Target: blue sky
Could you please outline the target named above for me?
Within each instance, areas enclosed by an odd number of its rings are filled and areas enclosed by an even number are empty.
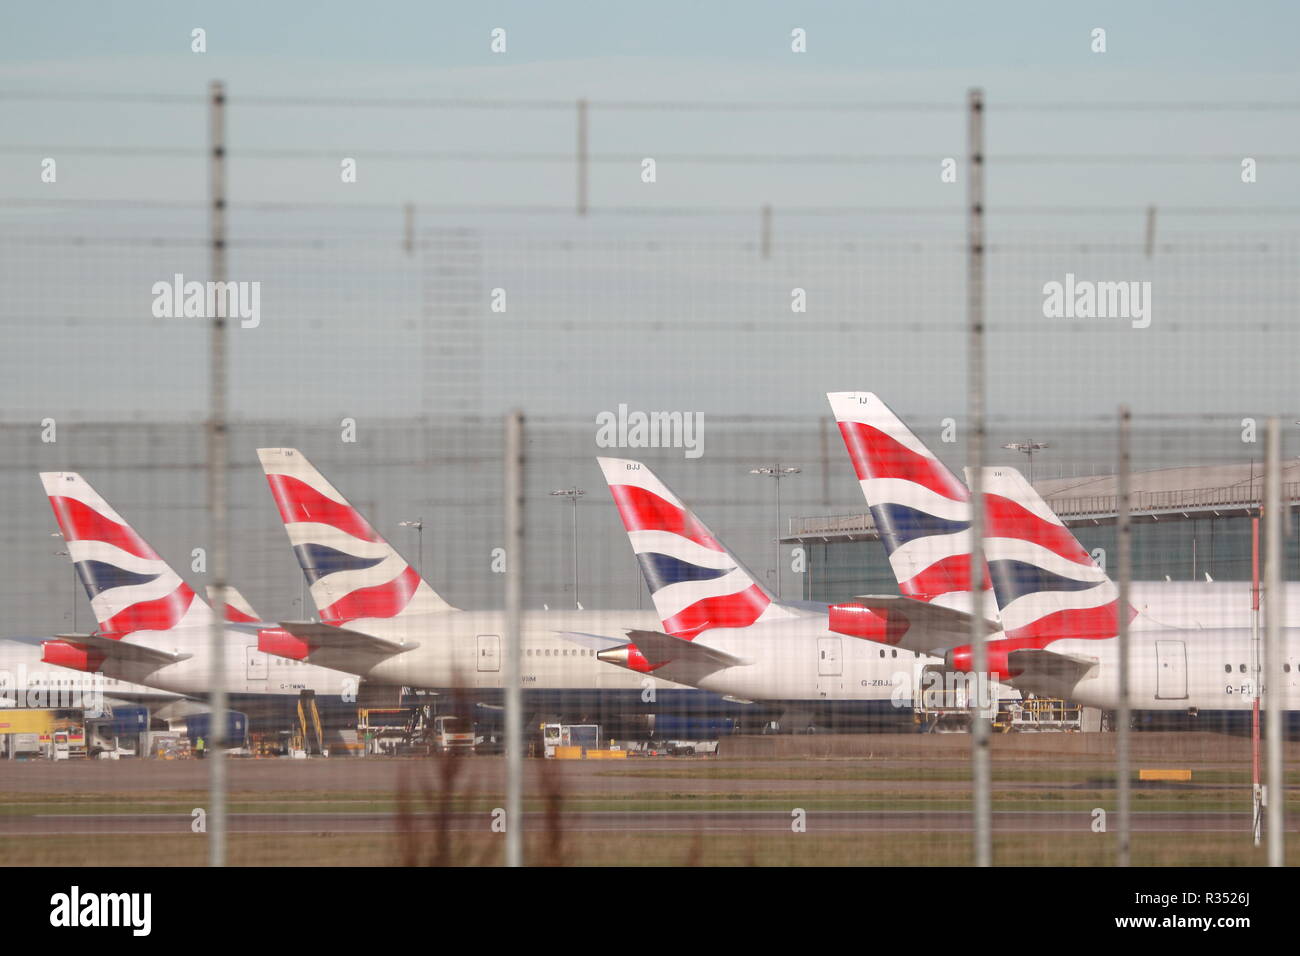
[[[1242,185],[1235,156],[1300,156],[1295,112],[1010,112],[1006,104],[1159,101],[1300,101],[1294,57],[1295,5],[955,3],[903,4],[234,4],[94,3],[14,6],[0,35],[0,91],[196,93],[218,76],[230,89],[232,240],[265,243],[231,256],[236,275],[263,282],[267,316],[258,336],[235,337],[235,413],[248,418],[500,411],[511,405],[584,420],[619,403],[720,414],[819,414],[824,389],[872,387],[934,415],[962,410],[962,187],[939,182],[938,160],[964,152],[962,112],[736,113],[601,110],[605,100],[917,101],[959,104],[974,84],[988,92],[991,406],[1007,415],[1103,416],[1121,399],[1158,412],[1250,411],[1287,405],[1299,333],[1293,329],[1295,220],[1275,210],[1300,206],[1295,161],[1262,162],[1258,183]],[[8,234],[0,315],[9,346],[0,360],[0,403],[6,417],[200,417],[205,407],[203,329],[161,325],[148,315],[150,284],[179,270],[202,272],[205,111],[197,106],[52,101],[0,98],[0,220]],[[591,168],[592,217],[422,214],[420,230],[470,229],[481,240],[480,298],[499,285],[511,290],[511,313],[475,325],[468,374],[451,382],[432,369],[451,352],[417,334],[443,294],[426,283],[434,262],[387,255],[400,233],[400,205],[565,206],[574,200],[570,162],[443,162],[383,159],[382,151],[573,152],[575,119],[569,111],[415,110],[240,106],[240,96],[592,99],[592,154],[626,157]],[[1091,278],[1156,281],[1157,318],[1142,336],[1120,326],[1050,325],[1035,313],[1039,288],[1071,271]],[[875,164],[708,164],[671,161],[675,155],[721,153],[917,156]],[[1100,153],[1226,156],[1220,163],[998,163],[999,154],[1074,156]],[[261,200],[374,205],[375,213],[251,214],[239,206]],[[799,218],[787,209],[898,206],[950,210],[950,215]],[[770,264],[754,260],[759,206],[776,208],[776,246]],[[715,219],[609,215],[621,207],[733,210]],[[1171,245],[1151,261],[1140,250],[1147,204],[1161,208],[1158,239]],[[788,313],[789,289],[808,288],[812,309],[797,320]],[[637,156],[662,157],[655,186],[639,182]],[[37,164],[47,154],[59,159],[59,183],[40,183]],[[243,151],[311,150],[319,155],[259,160]],[[358,158],[359,182],[339,183],[342,156]],[[206,28],[209,53],[188,52],[192,27]],[[789,31],[807,29],[809,53],[789,52]],[[196,204],[129,210],[104,200]],[[507,29],[508,53],[489,52],[492,28]],[[1092,28],[1107,29],[1107,53],[1090,52]],[[126,157],[94,152],[104,147],[143,149]]]
[[[207,412],[205,326],[151,317],[151,284],[174,274],[205,275],[206,115],[202,105],[49,101],[22,92],[202,93],[218,77],[230,90],[231,277],[263,283],[261,328],[231,333],[231,411],[251,425],[233,456],[247,467],[253,439],[322,449],[344,415],[357,418],[366,442],[384,438],[376,420],[425,413],[496,415],[512,406],[573,425],[537,439],[535,481],[598,483],[582,427],[617,406],[784,420],[781,431],[706,442],[707,473],[664,453],[671,482],[736,505],[721,527],[756,564],[768,553],[768,489],[741,485],[752,462],[791,455],[810,469],[789,492],[786,512],[860,509],[860,499],[833,446],[828,503],[811,467],[814,423],[826,415],[826,390],[873,389],[930,436],[943,418],[964,419],[964,185],[940,182],[939,160],[964,153],[966,90],[981,85],[988,95],[989,411],[997,423],[1040,421],[1041,429],[994,425],[992,441],[1065,436],[1130,402],[1139,416],[1215,414],[1229,455],[1241,416],[1300,410],[1293,385],[1299,344],[1298,111],[1012,111],[1008,104],[1300,101],[1295,49],[1300,7],[1290,3],[536,3],[187,3],[181,2],[9,4],[0,37],[0,124],[0,418],[33,427],[7,479],[23,576],[5,575],[11,604],[26,599],[32,627],[67,593],[66,568],[51,553],[43,570],[25,570],[49,520],[31,470],[75,466],[104,481],[171,555],[186,555],[203,526],[192,475],[149,467],[201,455],[198,427],[167,432],[174,444],[114,444],[125,432],[76,426],[108,419],[199,423]],[[241,96],[592,100],[591,152],[619,158],[591,167],[591,215],[439,212],[435,206],[568,207],[574,202],[573,111],[347,109],[335,106],[256,107]],[[1043,319],[1040,288],[1070,272],[1096,280],[1151,280],[1156,298],[1152,326]],[[495,491],[468,513],[419,475],[399,487],[365,467],[366,444],[351,464],[384,502],[383,521],[428,513],[467,538],[496,511]],[[240,472],[260,530],[239,583],[282,615],[299,582],[257,479]],[[610,111],[610,101],[945,102],[952,111],[863,113]],[[676,163],[674,155],[905,154],[916,159],[850,164]],[[618,524],[584,517],[609,549],[607,605],[641,593]],[[382,150],[557,153],[560,162],[385,161]],[[1006,163],[1007,154],[1221,156],[1216,162]],[[468,427],[463,446],[436,451],[475,458],[461,479],[496,474],[495,456]],[[401,251],[401,203],[419,204],[420,254]],[[1196,459],[1175,437],[1147,446],[1148,464]],[[801,216],[791,210],[884,206],[927,212]],[[549,555],[542,600],[561,601],[567,571]],[[772,258],[758,256],[759,207],[774,207]],[[1057,458],[1105,468],[1109,457],[1066,442]],[[57,445],[38,444],[36,428],[48,416],[66,426]],[[1159,208],[1155,255],[1143,250],[1146,206]],[[1256,184],[1240,183],[1238,156],[1263,156]],[[556,506],[539,541],[567,532],[567,512]],[[641,183],[638,158],[660,156],[658,182]],[[485,311],[494,287],[509,290],[507,314]],[[339,159],[358,159],[359,182],[340,183]],[[791,28],[808,30],[808,54],[789,52]],[[312,210],[252,209],[263,201],[321,204]],[[193,27],[207,29],[208,53],[188,52]],[[489,52],[492,28],[507,29],[508,54]],[[311,150],[313,155],[258,159],[256,149]],[[790,313],[791,288],[807,290],[809,312]],[[58,183],[39,180],[43,157],[58,159]],[[1107,29],[1107,53],[1090,52],[1092,28]],[[453,263],[452,241],[471,250]]]
[[[192,2],[81,2],[22,6],[9,10],[0,51],[6,61],[80,62],[85,70],[95,69],[85,58],[155,60],[175,45],[185,51],[190,27],[205,26],[213,43],[208,59],[224,67],[223,56],[310,58],[337,63],[451,67],[488,66],[487,32],[498,25],[509,30],[511,62],[552,62],[606,57],[687,58],[714,64],[729,60],[778,66],[787,63],[787,30],[798,25],[810,31],[810,56],[820,67],[908,71],[916,69],[1069,69],[1097,65],[1082,42],[1075,48],[1064,39],[1102,25],[1110,31],[1109,62],[1128,68],[1212,72],[1291,71],[1294,61],[1295,6],[1286,2],[1255,3],[1243,8],[1204,2],[1046,4],[1034,2],[806,3],[741,2],[632,4],[628,3],[370,3],[337,2],[272,4],[241,0],[216,5]],[[312,89],[316,77],[304,77],[302,89]]]

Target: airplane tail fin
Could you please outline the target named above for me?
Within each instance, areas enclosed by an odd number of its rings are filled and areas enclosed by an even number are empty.
[[[598,459],[666,633],[689,640],[708,629],[745,627],[758,621],[797,616],[797,612],[776,600],[772,593],[722,544],[693,512],[644,463],[623,459]]]
[[[902,595],[960,610],[972,610],[970,560],[970,496],[967,488],[877,395],[869,392],[840,392],[827,395],[867,503],[887,553]],[[986,571],[982,590],[986,597],[991,586]]]
[[[207,623],[211,618],[210,608],[79,473],[71,472],[45,472],[40,476],[72,561],[89,597],[101,634],[114,638]]]
[[[236,587],[227,584],[226,589],[225,621],[232,623],[250,623],[262,621],[251,604]],[[210,606],[216,607],[217,602],[214,586],[209,585],[205,589]]]
[[[266,478],[323,623],[338,626],[359,620],[392,619],[451,609],[451,605],[441,598],[402,557],[323,476],[299,450],[288,448],[258,449]]]
[[[1118,589],[1018,470],[1006,467],[984,468],[985,525],[984,548],[1004,629],[1008,638],[1110,638],[1118,632]]]

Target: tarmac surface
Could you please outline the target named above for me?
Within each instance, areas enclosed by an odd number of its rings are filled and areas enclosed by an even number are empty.
[[[539,811],[527,814],[525,827],[580,833],[791,832],[793,809],[816,800],[826,803],[806,807],[806,832],[968,833],[972,816],[961,805],[969,793],[970,738],[964,735],[877,734],[871,735],[725,739],[718,757],[562,761],[526,759],[524,795],[534,809],[551,798],[563,809],[554,819]],[[394,834],[437,831],[491,832],[491,808],[504,802],[505,760],[499,756],[441,758],[228,759],[231,834]],[[0,761],[1,837],[191,833],[192,816],[177,807],[206,806],[211,762],[187,760]],[[1112,790],[1114,734],[1025,734],[993,738],[994,797],[1005,805],[992,814],[997,833],[1082,833],[1091,827],[1090,801]],[[1144,767],[1193,769],[1193,783],[1134,784],[1136,793],[1160,800],[1160,805],[1133,811],[1134,833],[1249,833],[1249,739],[1197,733],[1141,733],[1133,735],[1133,773]],[[461,800],[454,810],[438,811],[444,793]],[[1288,765],[1300,760],[1300,744],[1286,743]],[[1300,830],[1300,811],[1288,815],[1287,831]],[[400,815],[401,797],[424,812]],[[726,800],[748,801],[750,807],[726,808]],[[946,805],[917,810],[920,801],[936,801]],[[895,794],[901,807],[888,808]],[[852,809],[855,800],[870,808]]]
[[[492,817],[488,811],[415,814],[402,818],[391,812],[232,813],[228,817],[230,833],[316,834],[433,832],[437,830],[490,832]],[[565,832],[791,832],[792,814],[775,811],[565,811],[560,825]],[[190,833],[192,818],[186,813],[92,813],[36,815],[19,819],[0,819],[0,835],[110,836]],[[806,832],[874,832],[879,833],[970,832],[971,814],[951,811],[901,811],[811,810],[806,812]],[[1249,833],[1251,813],[1138,811],[1132,814],[1133,833]],[[993,811],[995,833],[1078,833],[1089,828],[1090,814],[1077,811]],[[525,813],[525,829],[537,829],[546,823],[545,812]],[[1300,831],[1300,815],[1292,814],[1287,819],[1287,832]]]
[[[541,792],[544,783],[562,788],[568,797],[650,791],[767,792],[783,789],[857,793],[921,787],[967,791],[970,784],[943,772],[969,767],[970,739],[968,735],[864,734],[723,738],[718,757],[676,758],[633,758],[617,761],[524,760],[525,790]],[[429,758],[229,759],[228,776],[230,792],[259,793],[298,791],[393,793],[449,771],[442,765],[452,762],[460,788],[496,790],[504,786],[505,762],[500,755],[441,759]],[[133,794],[206,789],[210,775],[207,760],[130,760],[0,761],[0,793],[68,795],[82,793]],[[994,736],[989,745],[995,770],[1106,771],[1113,769],[1115,734],[1038,733]],[[1209,733],[1133,733],[1131,767],[1187,767],[1196,771],[1250,768],[1250,739]],[[905,771],[898,780],[832,779],[835,774],[854,770]],[[1300,742],[1285,742],[1284,766],[1300,766]]]

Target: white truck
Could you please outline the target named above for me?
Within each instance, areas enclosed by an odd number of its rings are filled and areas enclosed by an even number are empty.
[[[449,715],[434,717],[433,730],[433,742],[435,750],[441,754],[473,754],[475,747],[475,735],[473,725],[468,719]]]

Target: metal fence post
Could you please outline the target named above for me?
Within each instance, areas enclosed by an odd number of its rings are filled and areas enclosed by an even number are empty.
[[[520,622],[524,560],[523,445],[523,414],[517,410],[506,415],[504,440],[504,514],[506,561],[506,619],[504,684],[504,712],[506,724],[506,865],[512,867],[523,866],[522,832],[523,828],[522,807],[523,732],[520,682],[521,654]]]
[[[224,866],[226,862],[226,766],[223,752],[226,741],[227,701],[225,681],[224,635],[227,577],[227,439],[226,407],[227,379],[226,356],[226,317],[219,308],[211,318],[210,379],[210,417],[208,431],[208,503],[210,524],[209,563],[212,573],[213,601],[209,654],[210,727],[208,736],[209,776],[209,806],[206,820],[210,866]],[[210,218],[211,240],[210,282],[226,282],[224,86],[220,81],[210,83]]]
[[[1119,417],[1119,455],[1117,499],[1118,592],[1117,605],[1118,639],[1118,692],[1116,764],[1117,826],[1117,866],[1128,867],[1131,861],[1131,825],[1130,734],[1131,730],[1129,605],[1132,572],[1131,561],[1131,511],[1130,507],[1131,479],[1131,412],[1126,406],[1121,406]]]
[[[1265,571],[1264,596],[1266,604],[1264,648],[1263,693],[1266,712],[1267,830],[1268,866],[1284,866],[1285,822],[1286,797],[1282,761],[1283,709],[1285,705],[1281,674],[1282,652],[1281,636],[1285,597],[1282,587],[1282,538],[1286,508],[1281,489],[1280,420],[1271,416],[1267,425],[1265,477]]]
[[[970,432],[968,456],[971,471],[970,578],[971,602],[971,644],[976,693],[971,709],[974,864],[979,867],[992,865],[990,741],[991,729],[981,707],[990,688],[984,619],[983,496],[983,457],[985,437],[984,382],[984,260],[983,103],[982,89],[972,88],[969,93],[968,138],[968,246],[967,309],[969,330],[968,355],[968,412]]]

